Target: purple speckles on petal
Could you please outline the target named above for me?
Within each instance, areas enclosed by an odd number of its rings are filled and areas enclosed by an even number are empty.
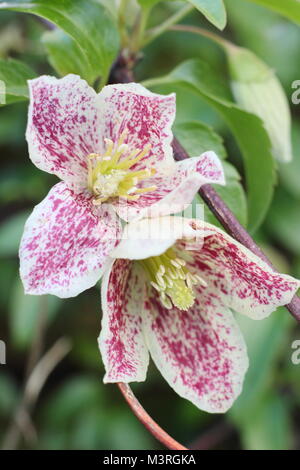
[[[133,201],[119,200],[116,205],[116,209],[120,217],[128,221],[138,218],[145,217],[155,217],[177,213],[187,208],[192,201],[199,189],[204,184],[225,184],[224,174],[221,162],[214,152],[207,152],[200,156],[188,159],[169,166],[168,171],[157,168],[157,173],[152,177],[146,180],[137,187],[144,187],[155,186],[155,190],[142,194],[137,201]]]
[[[135,170],[166,163],[167,162],[173,162],[173,155],[171,147],[172,137],[171,127],[175,118],[175,94],[167,96],[159,95],[150,92],[140,85],[133,83],[123,85],[110,85],[105,87],[101,92],[100,97],[103,102],[103,112],[102,117],[104,124],[105,137],[110,138],[116,142],[124,130],[128,130],[128,135],[125,141],[131,148],[138,148],[142,149],[150,143],[151,149],[147,155],[134,167]]]
[[[121,228],[114,212],[108,213],[106,208],[100,209],[98,213],[91,212],[93,208],[90,201],[82,194],[76,195],[62,182],[54,186],[47,196],[33,211],[26,224],[20,248],[20,267],[21,275],[26,292],[32,294],[43,294],[50,293],[62,297],[69,297],[74,296],[91,286],[99,279],[107,263],[107,257],[109,253],[116,245],[120,236]],[[104,218],[102,214],[104,209],[106,214]]]
[[[200,408],[210,412],[224,412],[229,408],[241,391],[244,376],[248,366],[246,347],[238,327],[230,311],[224,307],[217,296],[207,289],[200,288],[198,294],[199,302],[195,302],[194,306],[187,311],[182,311],[175,308],[168,310],[161,305],[154,290],[151,290],[147,304],[144,323],[144,332],[151,355],[161,373],[175,391],[180,395],[188,399]]]
[[[195,243],[193,257],[190,262],[190,268],[200,273],[203,278],[220,296],[224,305],[255,319],[265,318],[279,306],[287,304],[300,286],[300,282],[287,275],[276,273],[259,258],[224,232],[209,224],[205,224],[207,233],[201,248]]]
[[[100,138],[98,130],[100,126],[99,121],[98,98],[96,93],[85,81],[74,75],[69,75],[61,79],[45,76],[29,81],[30,97],[30,105],[26,135],[28,143],[30,158],[37,167],[47,172],[55,174],[70,185],[81,188],[85,186],[87,177],[86,162],[87,154],[98,151]]]
[[[141,308],[143,299],[145,295],[145,286],[143,277],[134,264],[128,260],[120,259],[115,261],[110,271],[104,275],[102,283],[102,306],[103,310],[102,329],[99,339],[99,344],[106,371],[104,382],[120,382],[141,381],[145,379],[148,363],[148,353],[146,348],[141,330]]]

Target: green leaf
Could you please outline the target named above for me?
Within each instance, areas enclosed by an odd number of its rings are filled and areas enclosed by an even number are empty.
[[[300,24],[300,0],[248,0],[253,2],[266,7],[284,16],[295,23]]]
[[[206,151],[211,150],[215,152],[222,160],[227,157],[222,138],[204,123],[194,121],[192,122],[181,123],[175,125],[175,134],[183,146],[190,156],[197,156]],[[234,167],[227,162],[223,162],[226,180],[226,186],[214,185],[215,189],[238,219],[243,225],[247,225],[247,206],[245,194],[242,186],[240,182],[240,176]],[[219,222],[205,206],[205,220],[216,225],[220,226]],[[199,203],[200,198],[196,199]]]
[[[288,343],[288,331],[293,324],[293,320],[286,312],[284,308],[280,308],[265,320],[257,322],[244,316],[239,315],[236,317],[244,337],[247,345],[250,365],[245,380],[242,393],[229,412],[229,416],[240,426],[246,426],[249,420],[255,411],[258,405],[272,385],[276,369],[276,363],[280,355],[281,351],[285,350],[284,337]]]
[[[248,420],[246,425],[241,430],[243,448],[249,450],[287,450],[291,448],[292,440],[292,429],[290,415],[290,407],[287,400],[277,394],[272,393],[266,397],[263,402],[258,405],[256,410],[251,415]]]
[[[29,215],[30,211],[24,211],[13,216],[9,218],[2,223],[0,227],[0,256],[4,257],[17,255],[20,242],[24,227],[25,222]]]
[[[267,217],[266,225],[272,238],[276,240],[285,248],[290,252],[299,255],[300,253],[300,216],[299,218],[300,210],[300,201],[293,198],[285,191],[280,187],[276,192],[274,200]]]
[[[25,295],[23,286],[20,280],[16,280],[11,298],[10,313],[11,339],[16,348],[24,349],[30,345],[34,337],[40,316],[43,315],[45,321],[52,319],[60,307],[61,301],[58,297],[50,296],[41,296]]]
[[[1,370],[0,381],[0,411],[1,417],[5,416],[9,417],[9,416],[17,405],[19,396],[18,393],[18,389],[17,385],[14,381],[11,376],[6,374],[5,372]]]
[[[149,8],[153,7],[153,6],[161,1],[162,0],[137,0],[138,2],[142,7]]]
[[[53,393],[48,402],[45,412],[45,417],[49,424],[55,424],[62,427],[78,413],[84,411],[85,411],[95,404],[102,405],[103,398],[101,394],[104,388],[100,386],[99,381],[92,377],[78,376],[74,376],[62,385],[58,390]]]
[[[80,75],[84,79],[91,85],[93,84],[95,77],[92,69],[85,55],[76,42],[68,35],[61,30],[58,29],[53,31],[47,32],[42,36],[42,40],[48,54],[48,60],[57,73],[62,76],[72,73]]]
[[[165,77],[146,81],[144,84],[149,87],[162,84],[178,84],[198,94],[221,114],[231,130],[241,150],[243,157],[246,177],[249,218],[249,230],[254,231],[262,222],[266,214],[273,196],[274,186],[276,180],[275,165],[271,151],[271,142],[262,122],[257,116],[243,110],[231,101],[230,91],[208,64],[197,59],[187,61],[180,65]]]
[[[55,24],[73,38],[77,43],[89,65],[89,69],[92,71],[94,80],[100,75],[105,83],[110,67],[118,52],[119,46],[119,40],[118,33],[115,22],[112,18],[110,13],[105,9],[101,3],[95,0],[52,0],[38,0],[33,2],[23,1],[16,2],[10,1],[0,3],[0,9],[6,9],[30,13],[37,15],[46,19]]]
[[[227,19],[226,16],[226,12],[223,0],[186,0],[190,3],[197,9],[215,26],[221,30],[225,29]]]
[[[227,205],[242,225],[246,227],[248,222],[248,213],[246,196],[243,188],[240,181],[240,177],[238,173],[234,167],[228,162],[224,162],[224,168],[226,180],[226,186],[213,185],[215,190],[219,194],[221,198]],[[207,221],[222,228],[223,228],[221,224],[211,212],[205,204],[205,217]]]
[[[299,183],[300,167],[300,121],[294,123],[292,130],[293,156],[292,162],[281,164],[279,167],[279,171],[281,183],[290,194],[293,197],[300,200],[300,187]]]
[[[288,101],[282,86],[274,71],[250,50],[225,43],[225,50],[227,54],[231,79],[231,86],[233,94],[238,105],[245,110],[254,114],[261,118],[272,142],[272,152],[275,158],[280,161],[288,162],[292,160],[291,131],[291,114]]]
[[[235,0],[226,0],[226,7],[230,21],[230,27],[236,41],[251,50],[265,61],[278,75],[286,90],[290,91],[292,83],[298,75],[300,63],[299,50],[299,29],[297,24],[285,20],[276,13],[254,3],[246,2],[239,2],[239,9]]]
[[[203,153],[210,150],[214,151],[221,159],[225,159],[227,157],[225,148],[223,144],[223,139],[210,127],[203,122],[195,121],[191,121],[187,122],[175,123],[174,133],[190,156],[198,156]]]
[[[35,77],[35,72],[29,67],[23,63],[17,60],[13,59],[5,60],[0,58],[0,81],[4,82],[4,87],[0,85],[0,104],[7,104],[27,99],[28,97],[28,91],[27,80]]]

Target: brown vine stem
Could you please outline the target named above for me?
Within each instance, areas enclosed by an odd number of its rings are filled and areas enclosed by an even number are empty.
[[[212,186],[207,184],[200,188],[199,193],[206,204],[229,234],[239,242],[245,246],[262,259],[271,267],[275,270],[273,265],[242,225],[239,222]],[[111,72],[110,79],[110,83],[126,83],[134,81],[133,69],[135,58],[131,57],[129,63],[121,54]],[[296,294],[290,303],[286,307],[295,319],[300,323],[300,299]],[[174,137],[173,144],[174,157],[177,161],[189,158],[189,156],[178,140]]]
[[[208,184],[201,187],[199,194],[216,217],[229,234],[263,260],[274,269],[270,261],[239,222],[211,185]],[[186,450],[186,448],[180,444],[167,434],[147,413],[134,395],[129,385],[124,383],[118,383],[119,388],[133,412],[145,427],[151,432],[153,436],[168,448],[174,450]],[[110,76],[110,83],[126,83],[134,81],[134,75],[132,69],[136,60],[132,56],[129,63],[121,54],[113,67]],[[286,307],[296,320],[300,323],[300,299],[297,295],[292,300]],[[174,157],[177,161],[189,158],[189,156],[178,140],[174,137],[173,144]],[[200,446],[201,437],[198,443]],[[200,448],[208,448],[204,446]]]
[[[254,241],[252,238],[244,228],[238,221],[228,207],[213,188],[212,186],[207,184],[201,187],[199,191],[200,195],[213,213],[222,225],[232,237],[252,251],[255,254],[266,262],[271,267],[275,270],[274,266]],[[300,322],[300,298],[296,295],[286,307],[298,322]],[[182,160],[189,157],[187,153],[176,138],[174,138],[173,143],[174,156],[176,160]]]

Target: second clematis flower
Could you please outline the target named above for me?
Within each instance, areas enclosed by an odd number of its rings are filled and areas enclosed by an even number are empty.
[[[99,344],[106,371],[104,382],[132,382],[145,380],[150,355],[162,375],[179,395],[189,400],[202,410],[215,413],[227,411],[240,393],[248,364],[246,345],[231,309],[255,320],[264,319],[279,306],[288,304],[300,286],[300,281],[287,275],[276,273],[263,261],[220,229],[205,222],[177,217],[162,217],[130,223],[125,229],[124,238],[111,255],[114,259],[102,279],[102,327]],[[143,239],[144,233],[151,233],[152,239]]]
[[[26,293],[39,295],[48,293],[63,297],[71,297],[94,285],[101,276],[107,265],[109,252],[119,243],[122,231],[120,219],[127,221],[179,212],[188,205],[201,185],[207,183],[225,184],[222,168],[216,155],[212,151],[176,164],[173,158],[171,127],[175,117],[175,94],[165,96],[152,93],[140,85],[134,83],[105,86],[98,95],[84,80],[75,75],[69,75],[61,79],[45,76],[29,81],[30,103],[26,136],[31,160],[40,169],[58,176],[62,181],[54,186],[44,200],[36,207],[26,223],[20,249],[20,272]]]

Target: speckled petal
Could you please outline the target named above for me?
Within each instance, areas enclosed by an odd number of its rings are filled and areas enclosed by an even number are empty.
[[[266,317],[279,307],[288,304],[300,286],[300,281],[295,279],[291,276],[274,272],[268,265],[246,248],[220,229],[212,225],[201,222],[201,226],[207,234],[201,247],[196,241],[193,249],[190,253],[190,268],[195,270],[209,284],[210,288],[220,296],[224,304],[238,312],[246,315],[254,319],[261,319]]]
[[[151,356],[160,372],[174,390],[181,396],[189,400],[200,409],[213,413],[222,413],[228,410],[241,391],[245,373],[248,367],[248,361],[245,343],[238,327],[229,309],[223,306],[217,296],[207,289],[200,286],[194,306],[187,311],[182,311],[176,308],[167,309],[161,305],[155,290],[150,290],[148,299],[145,304],[144,322],[143,323],[145,336]]]
[[[99,339],[99,345],[106,372],[103,382],[120,382],[145,381],[149,359],[149,355],[144,340],[141,328],[141,315],[145,293],[145,283],[143,275],[138,266],[128,260],[120,259],[114,262],[110,270],[105,273],[102,282],[102,307],[103,313],[102,324],[102,328]]]
[[[108,262],[108,254],[116,245],[121,235],[121,229],[116,214],[107,206],[103,204],[96,214],[92,212],[93,207],[89,199],[83,194],[76,195],[62,182],[54,186],[44,200],[36,206],[26,223],[20,247],[20,271],[26,294],[52,294],[61,297],[72,297],[94,285],[100,277]]]
[[[141,187],[146,187],[155,186],[156,189],[140,195],[139,199],[135,201],[129,201],[120,199],[115,206],[115,209],[121,218],[127,221],[138,219],[145,217],[158,217],[158,216],[178,213],[187,208],[192,201],[201,186],[205,184],[216,184],[225,185],[225,179],[222,165],[220,160],[214,152],[206,152],[200,156],[187,159],[179,162],[167,168],[145,181]]]
[[[75,75],[68,75],[61,79],[48,76],[43,76],[29,81],[30,101],[27,130],[26,134],[29,150],[29,155],[34,164],[42,170],[56,175],[63,180],[74,186],[84,187],[87,183],[87,168],[86,159],[87,155],[93,152],[97,152],[101,144],[99,130],[100,126],[99,115],[99,98],[96,93],[86,82]]]
[[[101,100],[102,128],[101,133],[106,137],[111,139],[116,143],[123,131],[128,130],[128,135],[124,142],[128,144],[131,150],[136,148],[142,149],[147,145],[151,144],[151,150],[131,169],[136,170],[151,166],[160,166],[169,162],[173,163],[173,155],[171,144],[173,138],[171,128],[176,114],[175,93],[167,96],[152,93],[142,86],[135,83],[110,85],[103,88],[99,95]]]

